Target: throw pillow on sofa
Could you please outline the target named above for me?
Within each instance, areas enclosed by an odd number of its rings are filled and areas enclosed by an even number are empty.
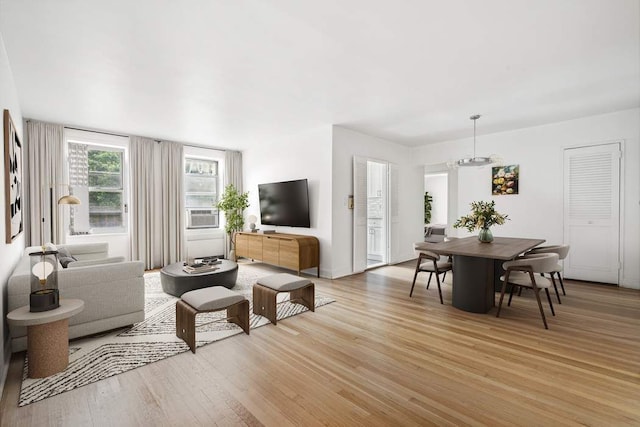
[[[67,268],[70,262],[78,261],[77,260],[77,259],[71,255],[71,254],[68,249],[64,248],[59,248],[58,251],[58,259],[63,268]]]

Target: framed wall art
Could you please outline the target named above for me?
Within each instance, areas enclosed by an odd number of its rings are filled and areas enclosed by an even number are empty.
[[[519,165],[511,165],[507,166],[492,167],[492,195],[515,195],[519,193]]]
[[[4,164],[5,176],[5,219],[6,243],[12,243],[14,239],[22,233],[24,227],[23,220],[23,176],[22,153],[22,145],[20,141],[15,127],[10,115],[9,110],[4,109],[4,146],[5,160]]]

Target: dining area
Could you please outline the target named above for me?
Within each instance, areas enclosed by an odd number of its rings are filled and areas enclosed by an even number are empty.
[[[461,238],[447,237],[441,242],[418,242],[414,244],[414,252],[418,257],[409,297],[413,295],[419,273],[429,273],[426,288],[428,290],[433,276],[437,285],[441,304],[444,304],[441,287],[447,272],[452,275],[451,304],[454,308],[471,313],[487,313],[497,306],[496,317],[499,317],[505,296],[508,292],[507,306],[511,305],[514,294],[521,295],[523,289],[533,290],[544,327],[548,330],[548,324],[543,303],[544,298],[553,317],[555,312],[549,289],[553,288],[558,304],[562,304],[558,285],[566,296],[561,274],[562,268],[560,261],[566,257],[569,250],[569,245],[554,245],[542,246],[546,239],[511,237],[493,237],[489,226],[502,224],[509,219],[507,215],[502,215],[495,210],[495,202],[472,202],[472,214],[461,218],[454,224],[454,228],[465,228],[469,231],[480,229],[479,235]],[[545,294],[546,298],[541,297],[541,293]]]

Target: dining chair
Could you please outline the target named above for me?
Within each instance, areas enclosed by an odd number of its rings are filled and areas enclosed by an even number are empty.
[[[414,288],[418,273],[423,272],[429,272],[429,277],[427,283],[426,289],[429,289],[430,282],[433,275],[435,273],[441,305],[443,301],[441,287],[440,274],[443,274],[442,282],[445,280],[447,272],[452,270],[452,263],[449,259],[445,260],[441,259],[441,256],[428,250],[428,245],[425,245],[423,241],[418,243],[414,244],[414,250],[418,255],[416,267],[410,293],[411,298]]]
[[[532,254],[549,253],[554,253],[558,254],[560,261],[565,259],[570,249],[570,245],[562,244],[563,245],[558,245],[540,246],[532,249],[524,255]],[[555,286],[554,274],[555,276],[556,274],[560,283],[563,295],[566,296],[566,292],[564,287],[563,280],[561,273],[563,271],[563,267],[559,262],[549,273]],[[556,294],[558,293],[556,286]]]
[[[553,284],[548,278],[541,276],[537,276],[533,273],[539,273],[548,272],[553,269],[558,262],[558,254],[554,253],[547,253],[543,254],[537,254],[517,259],[503,263],[503,267],[505,274],[501,278],[503,283],[496,317],[499,317],[505,292],[508,284],[512,285],[507,306],[510,306],[515,287],[533,289],[545,328],[548,329],[547,323],[539,293],[540,289],[544,289],[549,303],[552,315],[556,316],[548,289]]]

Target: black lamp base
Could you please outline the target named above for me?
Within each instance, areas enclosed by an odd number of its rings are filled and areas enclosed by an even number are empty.
[[[40,312],[47,311],[55,309],[59,307],[59,293],[58,289],[46,289],[33,292],[30,295],[30,312]]]

